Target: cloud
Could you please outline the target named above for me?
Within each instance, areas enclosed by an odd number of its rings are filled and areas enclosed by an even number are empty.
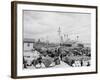
[[[80,40],[87,41],[85,42],[90,42],[91,30],[91,14],[79,13],[75,13],[59,12],[54,12],[38,11],[24,11],[24,22],[23,20],[24,26],[23,24],[24,36],[26,38],[36,38],[43,37],[45,38],[46,36],[50,36],[48,37],[50,41],[54,41],[55,42],[58,38],[57,39],[58,34],[57,32],[60,25],[62,32],[62,33],[66,34],[70,34],[72,33],[74,34],[69,36],[74,36],[74,38],[77,34],[78,35],[80,36]]]

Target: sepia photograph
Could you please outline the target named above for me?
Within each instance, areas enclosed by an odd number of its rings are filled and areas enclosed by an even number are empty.
[[[27,10],[23,10],[23,47],[24,45],[23,54],[23,69],[33,69],[52,68],[58,68],[77,67],[81,67],[85,66],[87,67],[91,66],[91,14],[89,13],[68,12],[61,12],[41,11]]]

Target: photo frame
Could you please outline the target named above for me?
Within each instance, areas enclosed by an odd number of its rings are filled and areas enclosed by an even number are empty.
[[[98,44],[97,37],[97,6],[81,5],[51,3],[33,2],[16,1],[12,1],[11,4],[11,77],[14,78],[24,78],[45,77],[56,76],[73,75],[88,74],[92,74],[97,73],[97,42]]]

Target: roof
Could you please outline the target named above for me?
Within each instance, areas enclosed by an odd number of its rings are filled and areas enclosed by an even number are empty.
[[[34,43],[35,41],[35,39],[24,38],[23,42],[26,43]]]
[[[90,60],[91,58],[87,56],[68,56],[67,58],[71,60]]]

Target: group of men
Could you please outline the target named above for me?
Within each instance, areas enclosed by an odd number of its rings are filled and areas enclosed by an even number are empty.
[[[29,56],[32,58],[29,60],[25,59],[25,55],[23,58],[23,60],[24,68],[28,68],[28,66],[35,66],[33,67],[37,68],[50,67],[60,64],[60,61],[58,52],[56,50],[54,51],[53,52],[48,50],[44,51],[40,51],[36,49],[33,49],[31,53],[29,53],[33,55]],[[37,67],[37,65],[38,65],[38,66]]]

